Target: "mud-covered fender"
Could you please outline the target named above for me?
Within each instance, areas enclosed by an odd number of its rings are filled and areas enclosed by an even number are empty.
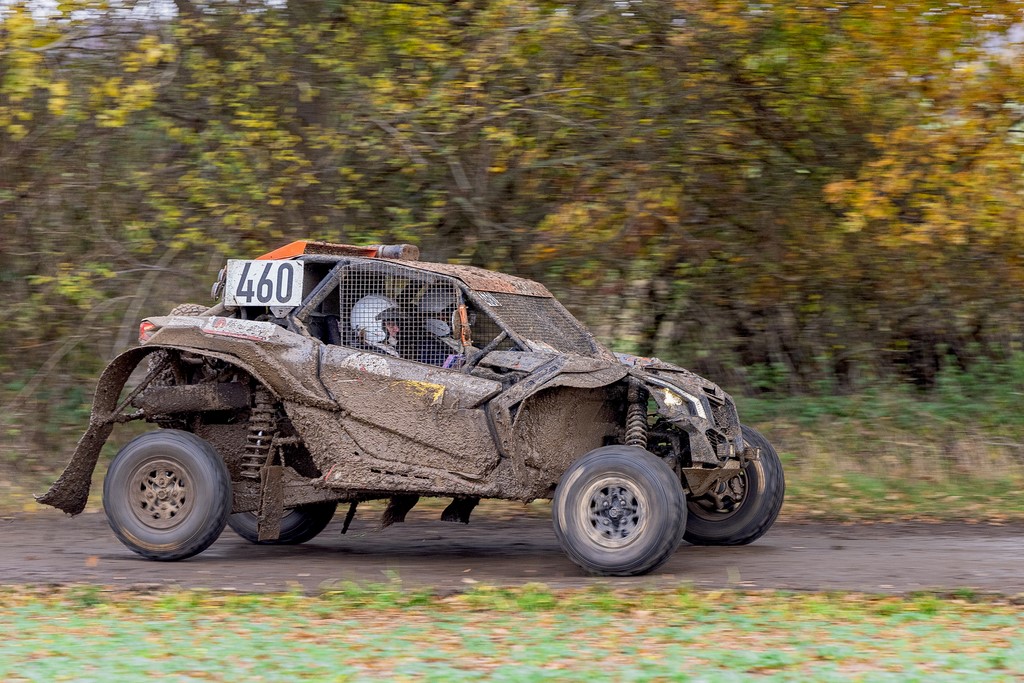
[[[168,316],[150,318],[159,328],[145,348],[160,346],[223,361],[242,369],[257,379],[281,401],[296,402],[328,409],[337,407],[319,378],[321,343],[271,323],[227,318],[210,317]]]
[[[247,363],[229,354],[174,346],[150,344],[125,351],[110,362],[99,378],[93,402],[89,426],[79,441],[69,463],[57,480],[45,494],[35,497],[39,503],[53,506],[71,515],[77,515],[83,511],[88,499],[92,477],[101,451],[117,422],[126,420],[120,416],[119,398],[128,379],[145,357],[156,351],[173,349],[227,362],[247,373],[263,384],[278,398],[282,398],[266,378]],[[293,397],[315,406],[328,409],[337,409],[335,402],[303,391],[303,396]]]
[[[572,356],[567,354],[555,355],[528,354],[534,358],[523,358],[528,361],[519,366],[529,367],[531,374],[520,381],[491,401],[490,409],[498,418],[499,423],[511,423],[509,417],[515,406],[543,390],[561,386],[586,389],[597,388],[616,383],[628,374],[628,368],[622,365],[601,360]],[[514,367],[506,363],[503,367]]]
[[[595,389],[614,384],[628,375],[628,368],[617,363],[566,354],[520,354],[520,359],[515,358],[514,352],[501,352],[495,359],[488,357],[489,364],[503,367],[528,368],[531,374],[496,397],[488,405],[488,413],[495,432],[496,441],[504,454],[512,453],[515,436],[517,407],[528,399],[543,391],[557,387],[568,387],[582,389]]]

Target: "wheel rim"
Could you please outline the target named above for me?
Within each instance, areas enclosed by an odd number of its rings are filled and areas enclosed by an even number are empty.
[[[750,482],[747,472],[747,468],[742,468],[733,476],[725,481],[721,481],[710,490],[698,498],[688,500],[688,507],[690,512],[699,518],[719,521],[737,514],[743,507],[748,497]],[[761,467],[760,463],[750,463],[748,467]]]
[[[589,538],[603,548],[619,548],[630,544],[642,535],[648,524],[648,502],[641,488],[631,479],[617,476],[602,478],[593,482],[580,498],[581,512],[579,518]]]
[[[151,528],[164,529],[172,528],[186,519],[193,506],[193,497],[185,468],[177,461],[167,458],[159,458],[140,464],[134,471],[129,481],[129,496],[132,511],[140,522]]]

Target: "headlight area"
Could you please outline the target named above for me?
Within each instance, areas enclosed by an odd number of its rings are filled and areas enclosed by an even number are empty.
[[[646,377],[645,382],[653,386],[652,392],[655,396],[656,401],[664,407],[669,414],[680,411],[692,416],[707,420],[709,413],[708,408],[701,399],[691,394],[658,379],[651,377]]]
[[[710,407],[702,398],[659,379],[643,377],[651,397],[657,402],[659,415],[655,420],[649,433],[648,450],[662,458],[671,460],[683,468],[712,466],[719,467],[732,453],[732,446],[709,417],[713,415]]]

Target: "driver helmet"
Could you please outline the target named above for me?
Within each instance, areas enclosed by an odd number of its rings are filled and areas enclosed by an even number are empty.
[[[453,292],[434,289],[427,293],[419,302],[420,311],[426,315],[423,325],[426,330],[437,337],[451,336],[452,329],[449,323],[444,319],[450,320],[452,311],[456,308],[457,300]]]
[[[374,294],[363,297],[351,309],[350,323],[353,330],[364,340],[371,343],[383,343],[387,338],[387,332],[384,326],[385,321],[396,320],[400,317],[397,304],[391,299],[382,295]]]

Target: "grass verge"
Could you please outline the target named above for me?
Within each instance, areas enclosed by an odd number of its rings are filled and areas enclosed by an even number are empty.
[[[959,521],[998,523],[1024,520],[1024,423],[1020,395],[1009,391],[976,397],[970,391],[923,394],[906,387],[895,387],[882,391],[870,391],[851,396],[740,398],[740,416],[766,434],[780,452],[788,486],[783,519],[796,520],[891,521]]]
[[[648,680],[737,681],[755,677],[766,680],[976,681],[1019,680],[1024,674],[1024,608],[1012,600],[981,597],[969,593],[902,597],[824,594],[701,592],[684,588],[664,591],[617,590],[605,587],[558,592],[536,583],[511,590],[481,587],[452,596],[404,590],[399,585],[346,586],[319,596],[218,594],[201,592],[119,593],[92,587],[59,590],[0,589],[0,627],[7,635],[0,643],[0,679],[7,681],[284,680],[349,681],[366,680],[493,681]]]

